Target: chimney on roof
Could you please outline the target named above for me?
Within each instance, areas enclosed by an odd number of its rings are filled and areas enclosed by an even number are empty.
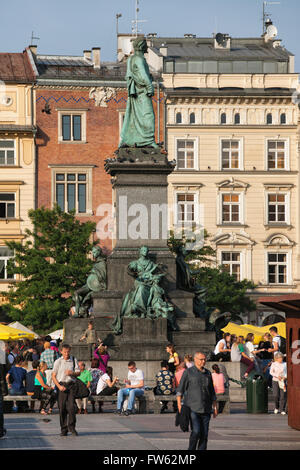
[[[37,45],[29,45],[29,48],[32,53],[36,55],[37,53]]]
[[[217,49],[225,49],[230,50],[231,46],[231,38],[228,34],[218,33],[217,33],[214,38],[214,48]]]
[[[84,50],[83,53],[85,59],[91,60],[91,56],[92,54],[91,50]]]
[[[168,48],[165,44],[161,44],[160,48],[159,49],[160,54],[164,56],[165,58],[168,54]]]
[[[92,52],[93,62],[94,68],[99,69],[100,69],[101,65],[100,64],[100,54],[101,48],[99,47],[94,47],[93,49],[92,47]]]

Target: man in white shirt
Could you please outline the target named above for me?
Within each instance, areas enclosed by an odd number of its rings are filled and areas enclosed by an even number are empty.
[[[60,415],[61,436],[67,436],[69,430],[74,437],[78,435],[75,429],[76,422],[75,407],[75,392],[74,387],[75,379],[81,374],[77,360],[70,355],[71,346],[63,343],[61,352],[62,356],[54,362],[52,375],[52,379],[58,390],[58,403]]]
[[[128,398],[128,404],[127,409],[124,413],[125,416],[129,416],[132,413],[135,397],[142,396],[144,393],[144,375],[141,370],[136,368],[136,364],[133,360],[128,363],[128,380],[125,380],[126,388],[120,389],[118,392],[118,398],[116,414],[122,414],[122,406],[124,401],[127,396]]]
[[[279,334],[278,336],[278,332],[277,327],[270,327],[269,331],[272,337],[272,348],[269,348],[268,351],[269,352],[276,354],[274,353],[280,352],[281,342],[281,338]]]

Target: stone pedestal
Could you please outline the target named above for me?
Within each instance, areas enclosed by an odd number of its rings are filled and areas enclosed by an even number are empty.
[[[123,148],[116,151],[116,158],[106,160],[105,167],[106,172],[111,175],[115,206],[115,226],[116,246],[107,260],[107,289],[94,295],[93,304],[94,327],[99,338],[108,345],[112,363],[116,366],[119,362],[126,369],[126,363],[131,359],[143,364],[142,368],[151,363],[150,371],[158,370],[161,360],[169,358],[164,349],[169,342],[173,342],[182,358],[186,353],[193,354],[197,351],[208,352],[215,346],[215,333],[205,332],[205,322],[193,315],[193,293],[177,289],[175,256],[170,252],[167,245],[168,235],[168,201],[167,192],[168,184],[167,177],[173,171],[175,166],[160,149],[144,148]],[[123,299],[127,292],[133,288],[134,280],[128,273],[127,269],[130,262],[139,258],[139,251],[142,245],[149,247],[149,256],[165,275],[161,284],[164,289],[167,300],[174,305],[177,319],[178,331],[168,331],[167,320],[162,318],[156,320],[132,318],[123,318],[123,333],[117,336],[112,333],[111,324],[116,315],[120,311]],[[89,360],[89,349],[87,345],[78,342],[87,326],[88,319],[80,319],[65,320],[65,341],[72,344],[74,353],[79,359]],[[147,377],[146,382],[152,381],[153,377]]]

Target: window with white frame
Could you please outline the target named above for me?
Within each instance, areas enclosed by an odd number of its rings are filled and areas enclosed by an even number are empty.
[[[241,169],[241,140],[221,139],[221,163],[222,169]]]
[[[234,123],[235,125],[239,125],[241,123],[240,114],[241,113],[235,113],[234,118]]]
[[[0,247],[0,280],[4,280],[13,279],[14,277],[9,274],[8,269],[8,261],[14,257],[14,252],[7,247],[1,246]]]
[[[223,125],[227,123],[227,117],[226,113],[221,113],[220,119],[220,123]]]
[[[176,216],[177,214],[176,220],[177,224],[181,225],[186,224],[192,224],[196,222],[195,205],[195,194],[189,193],[176,193]]]
[[[287,284],[288,280],[288,266],[287,253],[272,253],[267,253],[268,284]]]
[[[222,196],[222,223],[233,223],[235,222],[240,223],[241,217],[241,196],[240,194],[232,193],[222,193],[221,198]]]
[[[0,219],[2,219],[15,218],[16,206],[16,193],[0,192]]]
[[[189,123],[191,124],[195,124],[196,120],[195,119],[195,113],[193,112],[191,112],[189,116]]]
[[[196,169],[196,141],[191,139],[176,139],[176,144],[177,168],[178,169]]]
[[[280,118],[280,124],[283,125],[287,124],[287,122],[286,113],[281,113]]]
[[[119,136],[121,136],[121,133],[124,122],[125,116],[125,111],[119,111]]]
[[[240,281],[241,279],[241,253],[239,252],[227,252],[227,251],[221,253],[221,262],[222,266],[224,269],[226,271],[236,279],[236,281]]]
[[[88,174],[85,172],[67,171],[69,172],[59,172],[55,173],[55,201],[62,210],[68,212],[74,209],[76,213],[87,213],[88,181]]]
[[[86,111],[75,110],[73,111],[65,111],[59,110],[59,141],[64,142],[82,142],[86,141]]]
[[[288,195],[285,193],[268,193],[267,198],[267,219],[268,223],[288,223]]]
[[[288,151],[288,144],[286,140],[267,140],[267,166],[269,170],[278,170],[287,169]]]
[[[16,164],[15,145],[15,140],[0,140],[0,166],[7,166],[14,165]]]
[[[177,112],[176,115],[176,124],[181,124],[182,122],[182,114],[181,112]]]

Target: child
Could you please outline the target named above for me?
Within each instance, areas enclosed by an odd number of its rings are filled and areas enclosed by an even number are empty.
[[[283,362],[284,355],[280,352],[274,353],[274,361],[271,366],[270,371],[270,375],[272,375],[272,384],[275,406],[274,413],[276,414],[280,412],[282,415],[286,415],[286,404],[287,400],[286,383],[286,379],[287,375],[286,370],[286,363]]]

